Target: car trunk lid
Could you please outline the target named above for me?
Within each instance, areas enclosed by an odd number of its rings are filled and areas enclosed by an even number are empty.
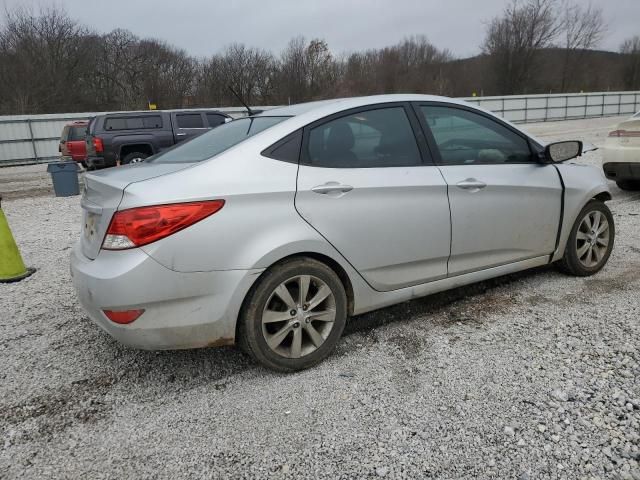
[[[616,143],[619,145],[627,147],[635,147],[640,145],[640,120],[634,117],[617,125],[616,129],[609,133],[609,137],[614,138]]]
[[[81,237],[81,246],[83,254],[90,259],[95,259],[99,253],[111,219],[120,204],[125,190],[129,185],[174,172],[190,167],[190,163],[156,164],[144,162],[86,174],[84,178],[85,187],[81,201],[83,219]]]

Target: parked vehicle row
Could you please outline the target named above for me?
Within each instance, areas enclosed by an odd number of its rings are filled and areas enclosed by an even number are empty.
[[[135,163],[184,141],[195,137],[232,120],[227,114],[215,110],[148,111],[105,114],[93,117],[88,121],[71,122],[63,128],[59,149],[63,157],[69,157],[90,169],[110,167],[120,164]]]
[[[215,111],[189,111],[171,112],[155,111],[100,115],[92,118],[89,124],[86,137],[87,163],[89,169],[115,166],[119,160],[121,164],[135,163],[171,147],[180,142],[190,139],[231,120],[228,115]]]
[[[582,142],[570,141],[547,145],[485,110],[448,98],[419,95],[386,95],[324,101],[279,108],[232,122],[138,164],[87,174],[82,202],[84,221],[81,239],[71,253],[71,270],[80,301],[94,322],[122,343],[144,349],[190,348],[237,343],[263,365],[283,372],[307,368],[328,356],[338,342],[348,316],[512,272],[552,263],[571,275],[593,275],[605,265],[614,246],[614,219],[604,202],[612,198],[601,169],[564,162],[582,154]]]

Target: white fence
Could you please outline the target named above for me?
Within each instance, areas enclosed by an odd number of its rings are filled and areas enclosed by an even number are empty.
[[[496,97],[471,97],[462,99],[496,113],[510,121],[518,123],[551,121],[631,114],[640,110],[640,90],[631,92],[605,92],[570,94],[528,95]],[[59,137],[65,124],[71,121],[85,119],[101,112],[84,113],[11,116],[0,116],[0,167],[4,166],[43,163],[51,161],[59,158],[58,147]],[[219,110],[234,116],[242,116],[246,110],[239,108],[220,108]],[[255,107],[264,109],[272,107]]]
[[[517,123],[540,122],[633,114],[640,110],[640,92],[636,91],[628,92],[604,92],[569,94],[530,95],[495,97],[473,97],[463,99],[491,111],[510,121]]]

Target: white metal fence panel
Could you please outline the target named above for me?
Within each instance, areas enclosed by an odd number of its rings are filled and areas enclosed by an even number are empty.
[[[640,110],[640,90],[631,92],[596,92],[572,94],[526,95],[495,97],[469,97],[464,100],[477,105],[515,123],[540,122],[595,117],[632,114]],[[0,117],[0,167],[12,165],[48,162],[59,158],[58,147],[59,137],[65,124],[75,120],[83,119],[103,113],[115,113],[113,112],[83,113],[9,116]],[[241,108],[220,108],[216,109],[235,117],[244,115],[245,110]],[[274,107],[255,107],[261,109],[266,109]]]
[[[517,123],[552,121],[618,115],[632,114],[640,110],[640,91],[630,92],[595,92],[571,94],[524,95],[497,97],[471,97],[463,99],[491,111],[510,121]]]

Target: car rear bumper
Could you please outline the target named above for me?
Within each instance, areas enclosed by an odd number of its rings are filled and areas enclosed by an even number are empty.
[[[640,163],[622,162],[611,162],[602,164],[605,175],[608,179],[616,181],[629,180],[640,180]]]
[[[159,264],[140,249],[134,249],[115,252],[102,250],[94,261],[84,256],[78,243],[72,250],[70,263],[73,282],[80,302],[94,322],[118,341],[132,347],[150,350],[179,349],[234,344],[236,321],[243,300],[249,289],[262,270],[236,270],[182,273],[171,270]],[[145,309],[144,313],[128,326],[114,323],[103,314],[103,309],[118,310]]]

